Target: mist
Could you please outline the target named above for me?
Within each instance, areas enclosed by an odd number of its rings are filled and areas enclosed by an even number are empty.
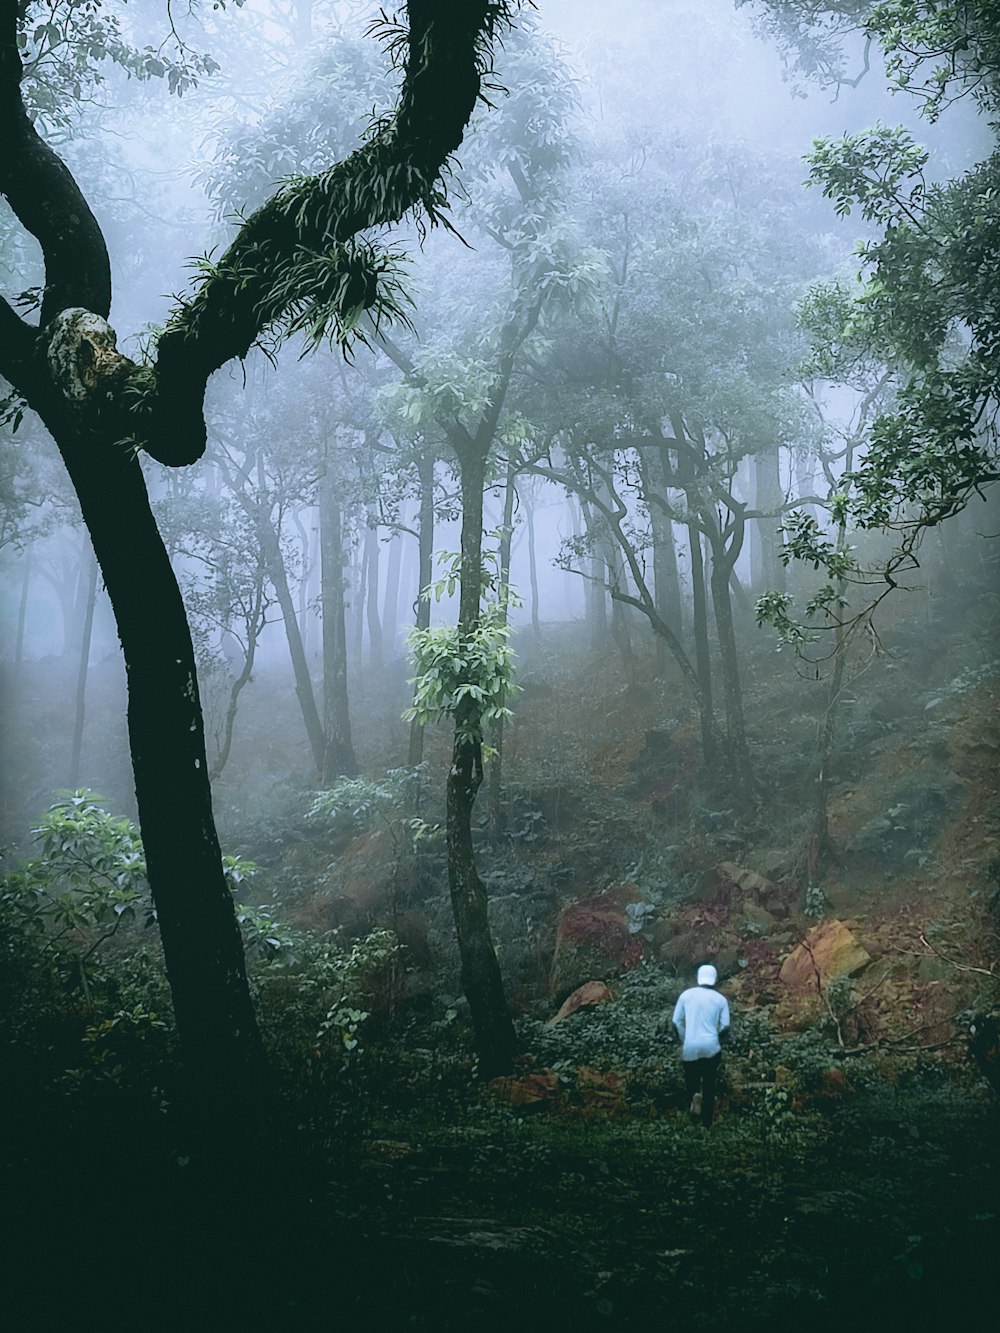
[[[10,1307],[40,1329],[65,1318],[164,1325],[508,1327],[511,1321],[756,1329],[804,1320],[831,1330],[862,1307],[889,1328],[917,1327],[986,1299],[996,1228],[1000,932],[996,320],[998,27],[988,8],[882,6],[629,0],[380,7],[363,0],[81,6],[10,5],[0,37],[6,148],[0,159],[0,807],[3,1036],[12,1083],[4,1159],[20,1274]],[[27,1237],[60,1234],[63,1268]],[[113,1297],[101,1237],[118,1235]],[[246,1260],[271,1266],[264,1294]]]

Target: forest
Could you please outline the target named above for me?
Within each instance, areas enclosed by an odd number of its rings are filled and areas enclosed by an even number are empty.
[[[476,1329],[925,1330],[964,1318],[995,1320],[1000,1208],[1000,145],[1000,6],[982,0],[302,0],[0,0],[0,1197],[3,1316],[9,1329]]]

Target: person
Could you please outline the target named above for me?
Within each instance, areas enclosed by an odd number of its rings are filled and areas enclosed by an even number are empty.
[[[730,1026],[730,1014],[727,999],[716,990],[717,970],[710,964],[704,964],[697,969],[697,985],[683,991],[677,1002],[671,1019],[683,1044],[682,1059],[686,1093],[691,1098],[690,1112],[707,1129],[713,1122],[716,1083],[721,1059],[721,1043]]]

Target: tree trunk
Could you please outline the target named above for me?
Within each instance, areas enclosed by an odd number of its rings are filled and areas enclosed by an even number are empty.
[[[542,642],[540,623],[540,605],[534,518],[534,506],[532,498],[525,502],[525,509],[529,566],[530,612],[533,637],[536,648],[540,647]]]
[[[309,584],[312,573],[312,545],[309,534],[303,522],[300,510],[296,509],[292,511],[292,521],[299,539],[301,554],[301,571],[296,590],[297,603],[296,614],[303,645],[307,660],[311,657],[310,648]]]
[[[352,611],[352,637],[353,659],[360,674],[363,660],[365,607],[367,590],[368,553],[367,542],[359,540],[356,549],[356,559],[352,568],[352,573],[356,573],[356,580],[352,578],[352,582],[356,590],[355,599]]]
[[[613,596],[611,606],[611,637],[620,651],[626,683],[630,688],[636,685],[636,665],[630,629],[626,616],[625,606]],[[610,543],[605,546],[605,564],[609,586],[616,589],[623,580],[627,582],[626,576],[617,569]]]
[[[15,652],[15,667],[19,668],[22,664],[25,634],[26,617],[31,579],[34,547],[33,543],[26,548],[17,621]]]
[[[491,746],[494,751],[488,766],[488,812],[490,836],[494,842],[499,841],[502,831],[502,776],[504,721],[502,717],[495,721],[491,730]],[[516,497],[515,474],[512,464],[508,463],[505,485],[503,518],[500,545],[500,591],[502,615],[505,623],[508,615],[508,595],[513,527],[514,502]]]
[[[74,726],[69,776],[69,787],[74,790],[78,787],[85,717],[86,689],[87,685],[97,587],[98,561],[92,556],[88,562],[88,570],[84,619],[81,640],[76,692]]]
[[[325,761],[326,739],[316,703],[313,686],[294,604],[280,547],[279,536],[271,517],[260,504],[257,513],[257,532],[270,580],[281,612],[293,670],[296,694],[298,698],[317,777],[322,778]]]
[[[820,729],[817,780],[812,845],[808,852],[807,859],[810,877],[817,876],[831,854],[832,846],[829,831],[829,801],[830,771],[846,663],[846,651],[843,608],[838,607],[835,612],[837,619],[835,629],[834,669],[831,677],[827,703]],[[837,551],[845,551],[847,544],[846,521],[840,521],[837,532]],[[854,462],[854,448],[850,446],[845,459],[845,470],[852,470]],[[843,599],[847,586],[846,579],[840,578],[837,584],[838,595]]]
[[[58,421],[53,432],[75,487],[115,615],[127,670],[129,732],[141,834],[190,1089],[192,1110],[215,1147],[229,1143],[256,1109],[264,1058],[246,978],[242,942],[226,880],[213,817],[203,723],[192,642],[180,591],[151,511],[142,472],[132,450],[94,433],[80,434]]]
[[[754,455],[755,483],[755,509],[775,511],[775,516],[758,518],[755,522],[751,535],[751,591],[755,597],[771,590],[784,592],[786,587],[786,568],[780,558],[781,540],[779,528],[780,518],[777,513],[784,499],[780,479],[780,450],[776,448]]]
[[[429,628],[431,607],[429,597],[424,597],[422,592],[430,586],[432,575],[435,514],[434,509],[434,460],[431,454],[427,453],[420,456],[417,463],[420,499],[418,526],[418,588],[414,611],[416,628],[420,630]],[[415,720],[411,723],[407,763],[413,768],[423,761],[423,729]]]
[[[266,576],[263,561],[259,558],[252,598],[250,619],[247,625],[247,640],[244,657],[244,664],[239,674],[232,682],[223,729],[222,743],[212,766],[210,776],[212,782],[221,777],[230,756],[240,695],[252,677],[258,639],[264,623],[264,585]]]
[[[730,576],[743,539],[734,540],[728,551],[724,549],[722,533],[712,537],[713,553],[710,583],[719,646],[726,714],[729,762],[739,795],[746,800],[752,791],[752,772],[746,735],[736,636],[734,627],[730,591]]]
[[[658,502],[647,502],[653,546],[654,597],[656,610],[661,620],[680,638],[683,631],[679,574],[671,519]],[[647,497],[656,494],[667,500],[667,476],[666,465],[661,458],[653,457],[648,459],[641,454],[640,463],[643,489]],[[662,678],[666,670],[668,657],[667,643],[659,636],[656,643],[656,674]]]
[[[389,545],[389,556],[383,600],[382,621],[383,636],[391,660],[395,658],[397,651],[398,604],[402,551],[402,538],[398,530],[393,536]]]
[[[353,747],[349,706],[343,536],[342,516],[333,478],[329,472],[320,483],[320,538],[323,666],[324,727],[326,740],[322,770],[322,782],[327,787],[336,776],[356,776],[358,767]]]
[[[367,624],[369,640],[370,665],[377,671],[381,671],[383,666],[383,652],[382,629],[379,617],[378,605],[379,585],[380,550],[376,529],[369,527],[366,531],[365,541],[367,570]]]
[[[482,1078],[491,1078],[511,1070],[516,1041],[488,919],[487,893],[476,869],[471,827],[472,810],[483,777],[481,740],[471,738],[479,731],[481,711],[477,702],[467,695],[457,709],[452,761],[447,784],[447,842],[449,887],[461,960],[462,987],[470,1006]],[[460,635],[468,637],[478,625],[481,593],[483,492],[486,452],[472,447],[459,455],[463,506],[461,552]]]
[[[586,533],[591,534],[595,542],[595,549],[590,564],[590,593],[589,610],[591,651],[596,653],[603,652],[607,645],[608,630],[607,607],[607,597],[604,581],[604,562],[598,549],[599,545],[594,532],[594,524],[590,508],[581,495],[580,508]]]
[[[715,736],[710,649],[708,635],[708,625],[704,562],[700,530],[693,524],[688,524],[691,561],[692,593],[692,630],[695,647],[695,664],[702,702],[701,718],[702,747],[707,765],[711,768],[716,765],[718,758]]]

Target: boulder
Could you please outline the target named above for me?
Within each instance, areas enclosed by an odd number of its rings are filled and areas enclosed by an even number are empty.
[[[822,922],[811,930],[805,938],[784,960],[778,976],[790,993],[797,995],[815,993],[817,988],[837,976],[854,974],[862,970],[871,960],[871,956],[842,921],[831,919]]]
[[[739,902],[745,909],[750,904],[754,904],[767,911],[774,917],[786,917],[789,913],[789,897],[793,891],[790,885],[781,886],[754,870],[729,861],[721,861],[716,864],[715,871],[724,889],[728,885],[732,886],[731,898],[734,905]]]
[[[838,1067],[833,1066],[824,1071],[818,1094],[823,1099],[836,1100],[853,1095],[855,1090],[844,1071]]]
[[[641,896],[635,886],[626,884],[597,895],[568,904],[562,911],[558,922],[549,989],[553,997],[564,998],[594,976],[611,971],[624,971],[638,963],[645,953],[645,943],[640,935],[630,933],[626,908],[629,903],[640,901]]]
[[[544,1069],[519,1076],[509,1075],[493,1079],[488,1086],[497,1098],[512,1108],[523,1110],[543,1110],[559,1096],[559,1082],[557,1076],[550,1070]]]
[[[741,867],[732,862],[724,861],[718,863],[717,868],[720,877],[734,884],[753,900],[760,901],[774,894],[776,887],[772,882],[752,869]]]
[[[700,964],[710,960],[717,933],[716,928],[710,925],[699,925],[673,936],[660,947],[658,954],[660,961],[673,965],[677,971],[693,971]]]
[[[739,960],[742,955],[737,947],[725,946],[714,951],[706,960],[714,964],[717,970],[720,979],[727,979],[740,971]]]
[[[582,1007],[595,1005],[608,1002],[613,998],[609,989],[603,981],[590,981],[579,987],[566,999],[556,1014],[548,1020],[547,1026],[552,1026],[563,1020]]]
[[[765,936],[770,935],[776,924],[776,918],[765,908],[754,902],[746,903],[736,924],[739,931],[748,935],[754,935]]]
[[[796,857],[794,852],[786,848],[772,848],[755,852],[753,856],[755,867],[766,880],[771,881],[791,875],[794,869]]]

